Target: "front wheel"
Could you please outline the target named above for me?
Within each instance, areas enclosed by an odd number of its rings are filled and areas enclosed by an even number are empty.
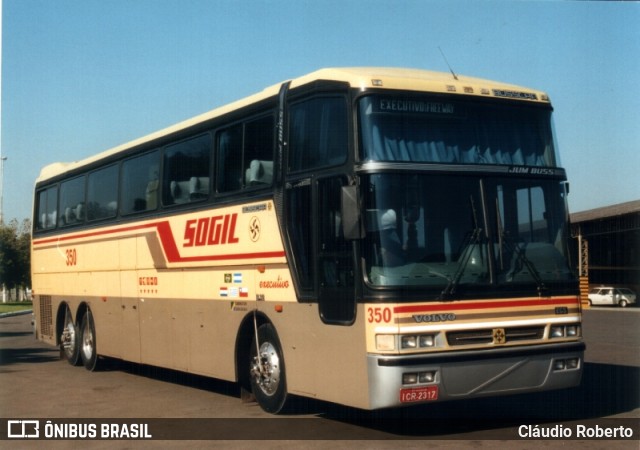
[[[627,300],[623,299],[619,301],[619,306],[624,308],[628,306],[628,304]]]
[[[87,370],[92,371],[96,369],[98,360],[96,348],[96,340],[95,325],[92,316],[91,310],[89,309],[84,316],[81,327],[80,348],[80,354],[83,364]]]
[[[250,351],[250,359],[249,363],[251,387],[257,402],[264,411],[275,414],[281,412],[287,399],[286,381],[284,360],[281,346],[276,332],[272,324],[263,324],[258,329],[258,346],[254,337]]]

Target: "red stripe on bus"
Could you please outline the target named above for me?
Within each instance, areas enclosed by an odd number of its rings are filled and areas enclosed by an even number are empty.
[[[185,262],[199,262],[244,259],[275,258],[285,256],[285,251],[258,252],[230,254],[192,256],[181,256],[173,235],[169,221],[162,221],[153,223],[84,233],[73,234],[59,237],[42,239],[33,241],[34,246],[79,239],[90,238],[112,234],[143,230],[153,228],[157,231],[163,249],[168,262],[172,263]]]
[[[100,236],[117,233],[140,230],[150,228],[159,228],[159,224],[166,223],[168,226],[168,222],[161,222],[159,223],[154,223],[120,228],[103,230],[99,231],[67,235],[63,236],[43,239],[33,241],[33,245],[40,245],[57,242]]]
[[[447,310],[468,310],[479,309],[502,308],[524,307],[529,306],[544,306],[555,305],[578,304],[578,297],[567,297],[547,300],[541,299],[503,301],[473,302],[447,303],[445,304],[441,303],[434,305],[415,305],[394,307],[394,313],[412,313]]]

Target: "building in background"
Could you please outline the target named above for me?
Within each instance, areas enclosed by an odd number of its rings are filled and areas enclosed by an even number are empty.
[[[628,202],[571,214],[572,235],[576,238],[576,244],[579,266],[586,263],[590,286],[607,285],[632,288],[636,294],[640,294],[640,200]]]

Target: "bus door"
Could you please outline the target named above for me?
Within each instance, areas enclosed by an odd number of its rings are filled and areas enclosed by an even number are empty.
[[[347,183],[345,177],[337,176],[318,180],[316,193],[317,231],[318,290],[319,312],[322,320],[326,323],[348,325],[352,324],[355,318],[355,275],[353,246],[352,242],[346,240],[343,233],[341,209],[341,200],[342,186]]]

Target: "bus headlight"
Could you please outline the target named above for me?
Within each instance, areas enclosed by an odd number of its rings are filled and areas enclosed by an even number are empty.
[[[554,360],[553,365],[553,369],[556,371],[564,370],[566,366],[565,360],[560,359],[558,360]]]
[[[416,373],[404,373],[402,377],[402,384],[406,385],[411,384],[416,384],[418,380],[418,374]]]
[[[437,371],[433,370],[429,371],[414,373],[402,373],[402,385],[421,384],[425,384],[434,383],[436,379],[436,375]]]
[[[434,371],[430,371],[426,372],[423,372],[419,373],[419,383],[433,383],[435,380],[436,372]]]
[[[419,346],[422,347],[433,347],[435,344],[435,340],[433,335],[423,335],[419,336]]]
[[[401,349],[406,349],[427,348],[434,347],[436,344],[435,336],[431,334],[427,334],[423,335],[405,335],[401,336]]]
[[[401,339],[401,348],[404,349],[410,349],[417,348],[417,337],[415,336],[402,336]]]
[[[575,337],[579,337],[581,334],[581,328],[579,324],[568,324],[564,325],[552,325],[550,328],[549,337],[552,338]]]
[[[383,351],[391,351],[396,350],[397,342],[399,338],[400,350],[411,350],[421,348],[432,348],[437,346],[436,337],[434,334],[415,335],[399,335],[401,336],[390,334],[377,334],[375,337],[375,342],[376,350]]]
[[[564,337],[564,326],[552,326],[550,330],[550,337],[553,338],[557,338]]]
[[[571,358],[566,360],[566,368],[569,369],[575,369],[579,368],[579,362],[580,362],[579,358]]]
[[[579,328],[581,328],[577,325],[568,325],[566,328],[566,336],[569,337],[575,337],[579,336]]]
[[[558,359],[554,360],[552,366],[554,371],[576,370],[580,368],[580,357],[572,357],[565,359]]]

